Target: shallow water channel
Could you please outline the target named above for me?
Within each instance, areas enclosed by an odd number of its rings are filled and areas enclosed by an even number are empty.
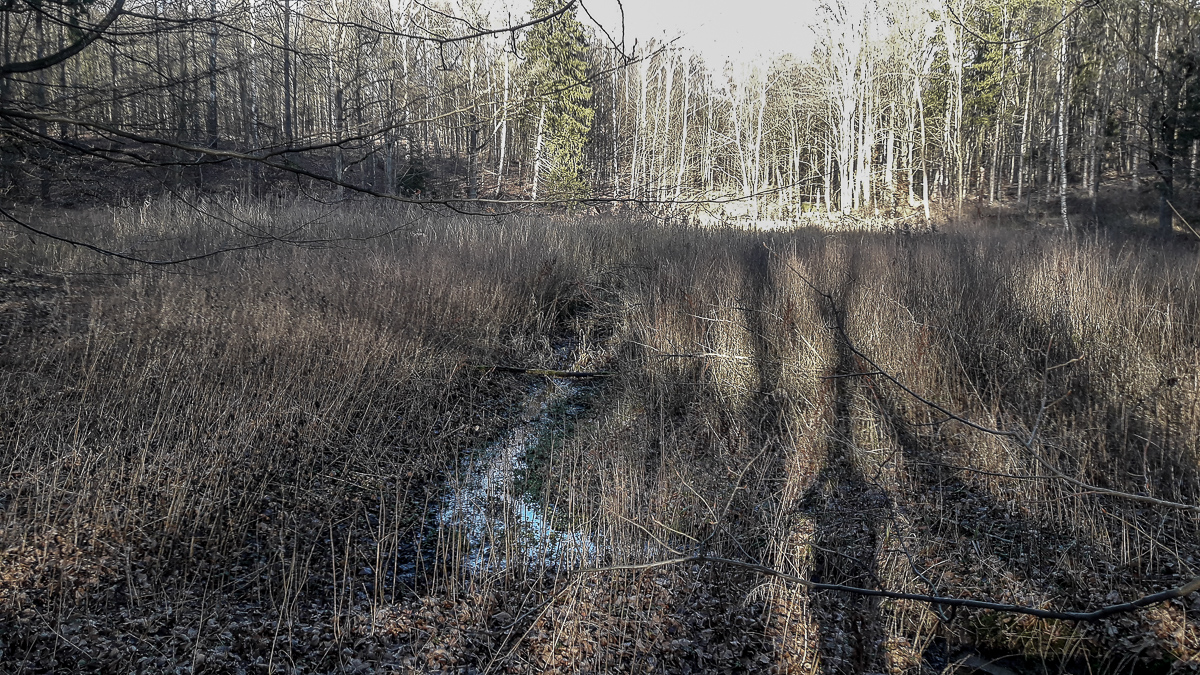
[[[567,515],[547,502],[542,478],[546,469],[541,466],[561,444],[582,412],[589,386],[558,378],[545,378],[531,386],[521,410],[515,414],[515,425],[490,445],[477,451],[460,464],[447,483],[447,494],[436,515],[441,536],[440,552],[449,564],[469,573],[503,570],[513,565],[531,566],[584,564],[595,558],[596,546],[590,535],[572,524]]]

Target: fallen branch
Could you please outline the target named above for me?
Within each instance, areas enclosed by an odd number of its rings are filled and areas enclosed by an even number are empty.
[[[646,563],[579,569],[578,573],[601,573],[615,571],[643,570],[694,562],[699,563],[709,562],[754,571],[802,586],[811,590],[843,592],[855,595],[924,602],[937,606],[957,606],[1029,615],[1046,619],[1094,622],[1116,614],[1131,612],[1148,606],[1187,596],[1200,590],[1200,576],[1185,584],[1169,590],[1147,595],[1130,602],[1105,606],[1090,612],[1062,612],[1027,606],[981,600],[925,595],[816,582],[793,575],[759,564],[702,554],[692,555]]]
[[[825,380],[856,377],[862,377],[878,375],[887,375],[882,371],[876,370],[874,371],[838,374],[829,375],[820,377],[819,379]]]
[[[1059,476],[1051,475],[1026,475],[1026,476],[987,471],[971,467],[948,464],[942,463],[913,460],[906,460],[907,464],[936,467],[968,472],[989,476],[1018,480],[1047,480],[1057,478]]]
[[[547,369],[514,367],[490,365],[476,365],[474,368],[489,372],[504,372],[562,378],[590,378],[611,377],[617,374],[611,371],[574,371]]]
[[[1089,492],[1136,501],[1179,510],[1190,511],[1194,513],[1200,513],[1200,506],[1164,500],[1148,496],[1131,493],[1095,486],[1066,475],[1037,452],[1031,446],[1025,445],[1026,449],[1032,454],[1035,460],[1061,480],[1083,489]]]
[[[1167,204],[1175,214],[1193,234],[1198,238],[1200,238],[1200,233],[1197,232],[1190,224],[1179,212],[1173,204],[1167,199]]]
[[[723,354],[719,353],[659,353],[656,357],[663,358],[685,358],[706,359],[710,358],[717,359],[740,360],[747,361],[752,359],[749,357]]]
[[[638,342],[634,342],[635,345],[657,352],[656,357],[661,358],[688,358],[705,359],[710,358],[749,361],[751,357],[711,352],[693,353],[668,353],[650,345]]]

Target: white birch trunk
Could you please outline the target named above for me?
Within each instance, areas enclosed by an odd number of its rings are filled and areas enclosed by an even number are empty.
[[[1071,225],[1068,217],[1067,194],[1068,177],[1067,170],[1067,154],[1069,150],[1066,119],[1068,114],[1067,103],[1067,90],[1068,86],[1065,70],[1067,54],[1067,37],[1066,10],[1063,4],[1062,9],[1062,16],[1063,24],[1060,29],[1060,45],[1058,65],[1058,82],[1059,90],[1058,121],[1060,189],[1060,212],[1064,229],[1070,229]]]
[[[1023,110],[1021,136],[1018,158],[1017,175],[1017,199],[1019,203],[1022,198],[1025,186],[1026,164],[1026,155],[1028,151],[1028,145],[1030,110],[1032,103],[1034,76],[1034,65],[1031,61],[1024,107]]]
[[[504,80],[503,103],[500,122],[499,155],[497,169],[497,177],[495,194],[497,198],[501,198],[506,167],[507,131],[509,112],[510,78],[510,64],[507,54],[504,54]]]
[[[682,127],[679,145],[679,158],[675,181],[674,201],[678,202],[680,198],[686,164],[686,152],[689,129],[690,79],[689,64],[685,64],[683,83],[683,101],[681,110],[682,118]]]
[[[546,105],[543,101],[540,106],[538,126],[535,143],[534,164],[532,182],[531,199],[535,201],[538,199],[538,193],[543,160],[542,153],[543,154],[545,110]]]

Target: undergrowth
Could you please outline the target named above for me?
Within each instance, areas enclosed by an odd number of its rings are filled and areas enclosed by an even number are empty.
[[[1200,501],[1200,254],[1181,242],[982,229],[911,235],[705,230],[596,219],[436,217],[357,205],[338,211],[299,203],[287,207],[225,206],[270,233],[304,221],[320,247],[274,244],[162,269],[127,264],[41,241],[13,240],[0,261],[0,462],[0,670],[16,672],[407,672],[457,668],[467,672],[926,672],[977,653],[1017,656],[1099,671],[1195,668],[1200,658],[1200,599],[1193,596],[1089,625],[807,591],[778,578],[701,562],[590,573],[552,562],[463,570],[460,537],[433,518],[453,468],[511,428],[527,398],[528,376],[486,370],[486,365],[561,368],[554,345],[572,341],[571,369],[612,371],[532,452],[524,486],[589,538],[597,553],[587,566],[636,565],[703,551],[823,582],[1068,609],[1096,608],[1177,585],[1200,574],[1200,520],[1192,513],[1090,492],[1055,476],[1042,462],[1086,484],[1188,504]],[[57,216],[70,231],[164,258],[221,245],[221,234],[166,203]],[[1010,438],[975,432],[900,391],[849,349],[832,328],[841,319],[854,346],[919,394],[990,428],[1036,430],[1036,457]],[[405,226],[383,238],[362,236],[398,223]]]

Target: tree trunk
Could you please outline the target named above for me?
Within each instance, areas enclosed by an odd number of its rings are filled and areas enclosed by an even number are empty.
[[[823,183],[824,200],[827,213],[831,212],[831,189],[833,166],[832,168],[833,152],[828,139],[826,138],[824,155],[825,161]]]
[[[538,127],[535,141],[534,162],[532,181],[531,199],[535,201],[538,199],[538,194],[540,178],[542,171],[542,158],[544,139],[544,133],[545,111],[546,105],[543,101],[540,106]]]
[[[208,59],[208,94],[206,116],[206,126],[207,146],[215,149],[218,145],[218,119],[217,96],[217,44],[218,40],[217,17],[217,5],[216,0],[210,0],[210,15],[211,23],[209,36],[210,40]]]
[[[283,73],[283,126],[285,143],[290,146],[294,141],[293,97],[292,92],[292,55],[290,22],[291,18],[291,0],[284,0],[283,6],[282,29]]]
[[[895,110],[892,106],[887,122],[887,132],[885,154],[885,167],[884,180],[887,187],[890,201],[894,201],[895,193],[894,161],[895,159]]]
[[[1160,161],[1161,166],[1159,171],[1162,182],[1160,189],[1160,198],[1158,218],[1159,232],[1164,235],[1170,235],[1174,232],[1173,224],[1174,216],[1170,201],[1173,196],[1174,178],[1173,174],[1174,158],[1165,154]]]
[[[504,57],[504,78],[503,107],[501,112],[498,167],[497,168],[497,181],[495,194],[496,198],[501,198],[506,165],[506,158],[510,87],[510,63],[506,53]]]
[[[704,159],[703,163],[705,196],[709,197],[713,196],[715,171],[714,162],[714,141],[715,135],[713,82],[710,78],[705,80],[707,85],[706,92],[708,100],[704,148]]]
[[[1023,112],[1020,145],[1018,155],[1017,180],[1017,199],[1019,203],[1022,198],[1025,186],[1026,164],[1026,155],[1028,151],[1028,140],[1030,116],[1030,110],[1032,106],[1032,102],[1034,75],[1034,65],[1031,60],[1027,86],[1027,90]]]
[[[1067,167],[1068,140],[1067,135],[1067,90],[1068,86],[1065,71],[1067,52],[1067,37],[1066,10],[1065,3],[1062,7],[1062,16],[1063,24],[1060,28],[1060,46],[1058,64],[1058,83],[1059,87],[1058,96],[1059,100],[1058,109],[1059,162],[1060,182],[1060,210],[1063,228],[1069,230],[1071,226],[1068,216],[1067,197],[1067,186],[1068,182]]]
[[[872,157],[874,148],[874,111],[873,90],[870,84],[872,76],[870,71],[869,62],[863,66],[864,70],[862,74],[862,97],[860,108],[859,138],[856,183],[859,196],[859,209],[868,209],[872,206],[871,177],[873,169]]]
[[[611,57],[611,64],[612,68],[610,100],[611,128],[611,174],[612,194],[614,198],[619,196],[620,188],[619,153],[619,145],[620,129],[617,103],[618,75],[616,66],[617,56],[614,52]]]
[[[917,204],[915,189],[915,157],[914,148],[916,137],[916,111],[917,103],[914,99],[911,106],[907,106],[906,117],[907,126],[904,139],[905,147],[904,151],[909,205],[914,208]]]
[[[920,120],[921,144],[921,167],[923,184],[922,193],[922,203],[926,225],[931,221],[929,206],[930,195],[929,190],[928,162],[927,158],[928,148],[923,100],[919,75],[914,82],[915,95],[918,105],[918,116]]]
[[[686,154],[689,125],[688,111],[690,100],[690,88],[689,84],[690,76],[688,64],[685,65],[683,80],[682,127],[679,145],[679,159],[675,182],[674,201],[678,202],[680,198],[684,173],[686,166]]]
[[[768,79],[765,72],[760,79],[760,97],[753,156],[753,188],[754,192],[753,203],[754,216],[756,220],[761,217],[759,194],[765,190],[767,180],[762,169],[763,124],[766,106],[766,96],[768,84]]]
[[[49,186],[50,176],[47,164],[50,160],[49,149],[44,140],[47,135],[47,125],[45,121],[39,120],[37,124],[38,134],[42,140],[37,147],[36,154],[41,160],[36,168],[39,175],[39,199],[44,203],[49,201]],[[46,93],[45,70],[37,70],[34,88],[34,99],[39,113],[44,113],[46,105]],[[44,50],[45,40],[44,31],[43,12],[39,8],[35,15],[35,26],[36,58],[40,59],[44,57]]]
[[[639,149],[644,152],[642,138],[645,126],[648,69],[649,61],[644,58],[640,74],[640,92],[637,111],[637,123],[634,130],[633,149],[630,170],[630,183],[629,194],[631,198],[635,198],[642,193],[638,188],[638,183],[640,164]]]
[[[673,144],[667,142],[670,136],[674,75],[675,69],[674,57],[675,52],[671,51],[667,54],[663,70],[666,76],[662,94],[662,113],[655,116],[655,131],[651,138],[651,142],[657,146],[661,141],[661,148],[655,152],[652,145],[651,170],[652,179],[655,183],[655,199],[663,199],[663,184],[667,178],[668,154]],[[660,120],[662,125],[660,130]]]
[[[468,164],[467,168],[468,178],[468,183],[467,198],[473,200],[478,199],[478,168],[479,164],[478,155],[479,146],[478,139],[478,123],[473,114],[468,131]]]

